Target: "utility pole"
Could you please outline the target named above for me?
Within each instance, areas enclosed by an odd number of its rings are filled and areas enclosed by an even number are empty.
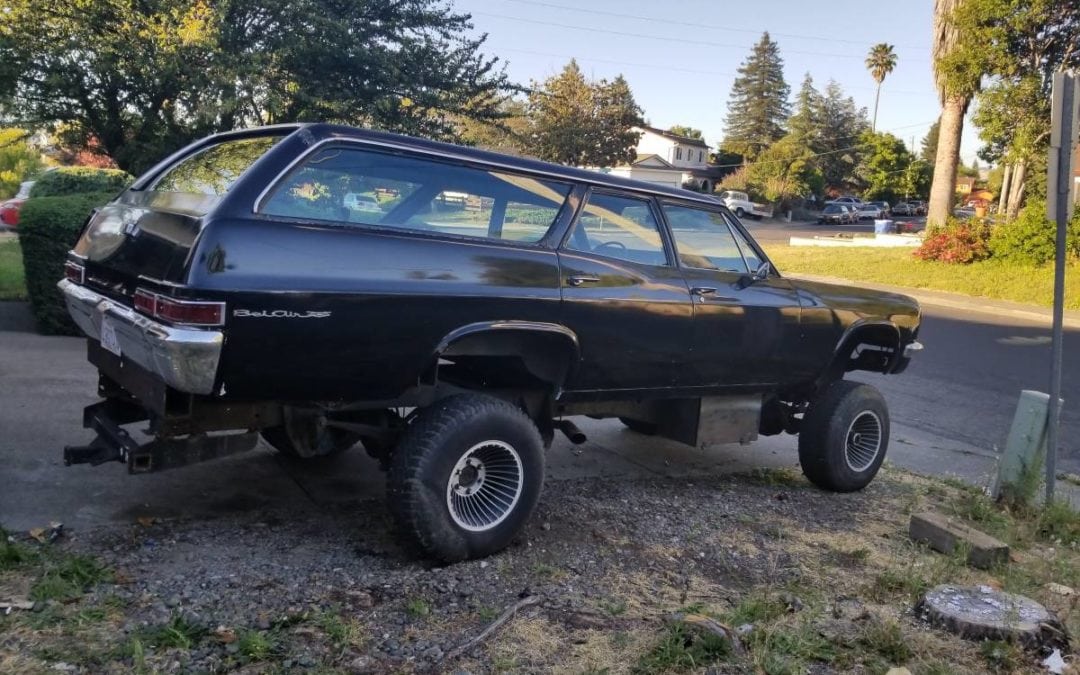
[[[1060,422],[1065,260],[1066,238],[1068,222],[1072,213],[1073,179],[1073,150],[1077,137],[1078,100],[1077,91],[1077,77],[1071,73],[1057,72],[1053,79],[1052,108],[1052,132],[1049,152],[1047,194],[1048,217],[1057,224],[1056,241],[1053,318],[1046,460],[1046,504],[1053,502],[1056,479],[1056,463],[1058,448],[1058,435]]]

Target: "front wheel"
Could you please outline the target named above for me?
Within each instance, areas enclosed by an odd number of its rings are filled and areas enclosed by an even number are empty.
[[[735,214],[738,218],[742,219],[745,215],[745,212],[743,208],[739,207],[735,209]]]
[[[828,386],[810,406],[801,424],[798,447],[800,461],[804,475],[818,487],[838,492],[850,492],[860,490],[870,483],[880,468],[887,450],[890,428],[889,413],[883,397],[873,386],[841,379]]]
[[[392,457],[388,481],[389,508],[403,533],[426,553],[446,563],[483,557],[504,549],[522,529],[537,504],[542,489],[545,466],[543,442],[535,423],[521,410],[508,402],[487,396],[470,394],[448,397],[421,411],[403,436]]]

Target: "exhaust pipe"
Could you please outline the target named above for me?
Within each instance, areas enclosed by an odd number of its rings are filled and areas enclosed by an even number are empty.
[[[566,419],[562,419],[556,422],[557,427],[573,444],[578,445],[585,443],[587,439],[586,435],[571,421]]]

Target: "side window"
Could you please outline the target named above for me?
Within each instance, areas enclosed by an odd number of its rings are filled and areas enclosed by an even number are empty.
[[[747,239],[729,219],[729,223],[731,231],[737,242],[750,271],[754,272],[760,267],[763,261]]]
[[[226,193],[245,170],[282,138],[279,136],[262,136],[258,137],[226,141],[212,146],[185,159],[168,170],[149,188],[154,191],[196,194],[210,196],[220,196]]]
[[[366,224],[471,237],[535,243],[542,239],[555,221],[570,190],[570,185],[511,174],[412,157],[351,148],[329,148],[316,152],[277,185],[260,209],[260,213],[293,218],[332,221],[343,224]]]
[[[719,212],[673,205],[665,203],[663,210],[673,236],[681,265],[689,267],[732,272],[743,274],[748,271],[746,263],[724,216]]]
[[[593,193],[584,207],[567,241],[565,248],[648,265],[661,266],[669,264],[660,233],[659,225],[647,200],[602,193]]]

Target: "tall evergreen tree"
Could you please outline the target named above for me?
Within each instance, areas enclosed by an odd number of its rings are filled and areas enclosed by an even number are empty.
[[[855,182],[855,168],[858,164],[860,152],[860,136],[870,128],[866,108],[858,108],[851,96],[845,96],[840,84],[830,80],[821,98],[819,112],[821,135],[814,149],[819,155],[819,161],[826,185],[841,188]]]
[[[927,135],[922,139],[921,146],[920,158],[924,161],[932,165],[936,159],[940,125],[939,121],[935,121],[928,131]]]
[[[729,97],[724,144],[725,149],[739,153],[749,160],[753,160],[770,144],[783,136],[790,111],[788,100],[790,89],[783,76],[783,64],[778,45],[766,32],[740,67]]]
[[[795,100],[794,112],[789,120],[789,134],[811,148],[817,145],[822,135],[820,114],[822,107],[822,99],[821,95],[814,86],[812,76],[807,72]]]

